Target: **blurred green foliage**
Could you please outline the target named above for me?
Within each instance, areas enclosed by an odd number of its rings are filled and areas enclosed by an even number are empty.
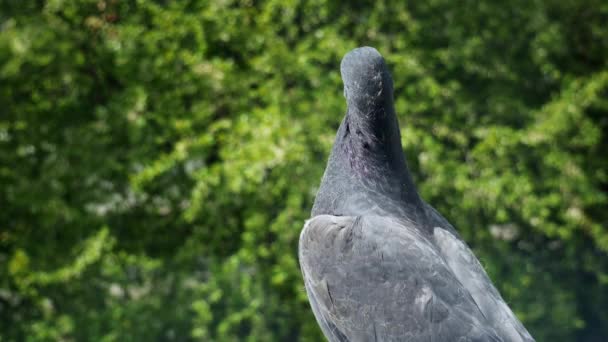
[[[350,48],[373,45],[385,55],[394,75],[396,100],[407,158],[422,195],[462,232],[507,300],[538,341],[608,341],[608,95],[608,3],[602,0],[462,1],[290,1],[0,0],[0,341],[149,341],[153,340],[250,341],[319,341],[323,339],[307,303],[296,257],[297,240],[312,203],[336,129],[345,109],[339,73],[339,60]]]

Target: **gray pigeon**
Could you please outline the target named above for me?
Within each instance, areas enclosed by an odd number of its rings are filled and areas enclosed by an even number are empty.
[[[421,199],[408,171],[401,145],[399,126],[394,112],[392,78],[381,55],[372,47],[362,47],[349,52],[341,61],[341,71],[347,103],[347,112],[338,130],[334,145],[312,211],[312,218],[307,221],[301,233],[299,244],[299,258],[309,301],[319,324],[328,341],[535,341],[503,300],[473,253],[446,219]]]

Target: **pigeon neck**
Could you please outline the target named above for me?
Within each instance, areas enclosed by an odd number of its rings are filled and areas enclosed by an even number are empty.
[[[354,105],[349,104],[346,116],[339,130],[342,134],[337,136],[332,157],[345,164],[343,168],[356,177],[363,180],[373,180],[377,182],[386,177],[377,171],[394,175],[405,169],[405,162],[401,148],[400,136],[398,124],[392,110],[392,106],[380,106],[362,111]]]
[[[338,131],[333,149],[313,209],[312,215],[327,214],[335,215],[388,214],[400,215],[405,207],[414,210],[421,207],[421,201],[408,171],[401,146],[399,127],[390,102],[367,113],[362,113],[354,106],[350,104],[346,115]]]

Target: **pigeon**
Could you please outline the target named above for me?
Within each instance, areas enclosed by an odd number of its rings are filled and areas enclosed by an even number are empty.
[[[392,77],[381,54],[373,47],[361,47],[348,52],[340,63],[347,109],[338,131],[311,213],[300,234],[298,256],[308,298],[313,312],[324,335],[330,342],[361,341],[535,341],[509,308],[470,249],[450,223],[420,197],[407,167],[402,147],[399,126],[394,110]]]

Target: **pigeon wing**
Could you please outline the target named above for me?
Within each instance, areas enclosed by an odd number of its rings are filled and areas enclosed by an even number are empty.
[[[487,320],[505,340],[516,342],[533,342],[533,338],[513,313],[494,286],[481,264],[470,249],[447,220],[431,207],[428,206],[433,227],[433,238],[439,254],[441,254],[454,275],[467,289]]]
[[[376,216],[341,216],[321,215],[313,218],[307,222],[300,236],[299,257],[306,288],[314,313],[324,333],[330,341],[501,341],[467,291],[458,280],[430,240],[415,229],[410,228],[395,219]]]

